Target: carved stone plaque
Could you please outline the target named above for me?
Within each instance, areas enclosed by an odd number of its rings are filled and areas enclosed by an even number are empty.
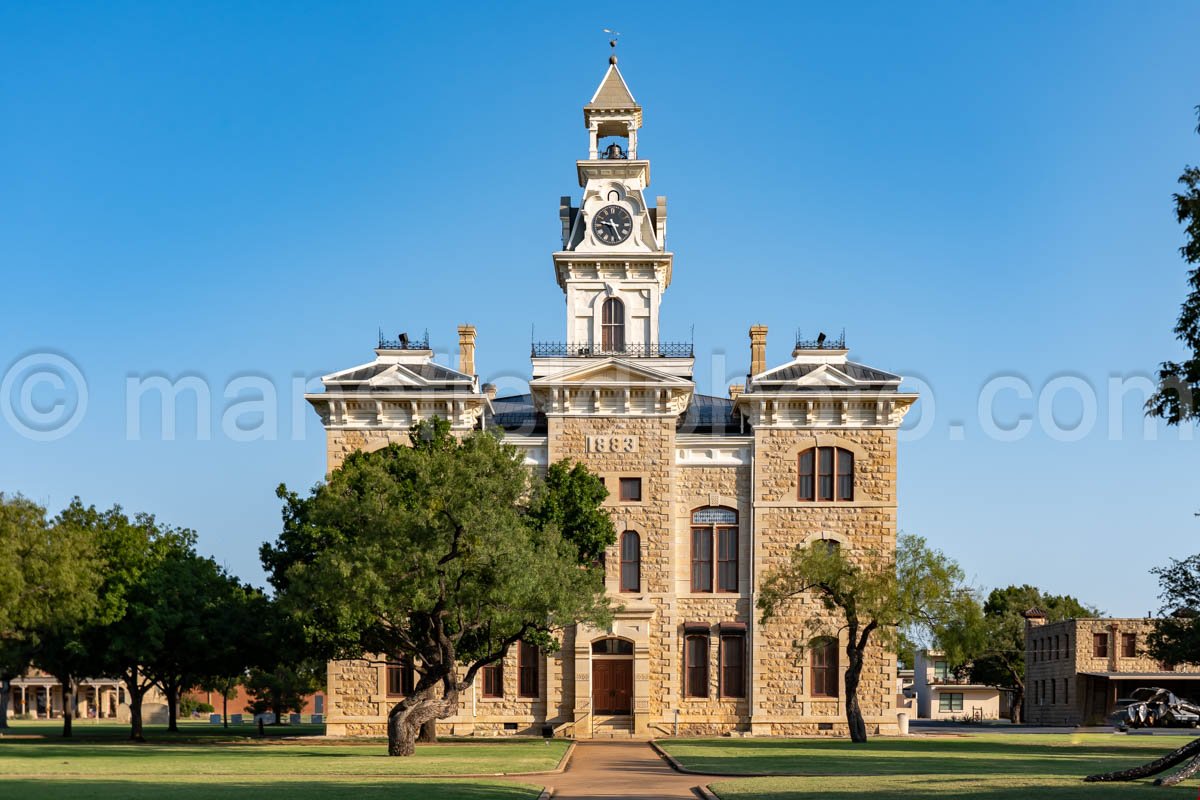
[[[635,435],[588,435],[586,439],[586,452],[591,453],[635,453],[639,451],[639,437]]]

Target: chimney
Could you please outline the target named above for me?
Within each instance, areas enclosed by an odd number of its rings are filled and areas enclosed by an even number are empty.
[[[475,375],[475,350],[476,328],[472,325],[459,325],[458,329],[459,339],[459,371],[468,375]]]
[[[497,392],[497,387],[491,383],[485,383],[482,388],[483,392],[488,399],[495,399]]]
[[[731,400],[735,400],[742,395],[745,389],[745,384],[731,384],[728,389],[729,397]]]
[[[768,328],[764,325],[754,325],[748,330],[751,343],[751,357],[750,372],[752,376],[766,371],[766,340]]]

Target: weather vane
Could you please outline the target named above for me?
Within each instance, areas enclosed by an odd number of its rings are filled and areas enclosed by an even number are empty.
[[[614,50],[609,60],[611,64],[615,65],[617,62],[617,58],[615,54],[615,49],[618,43],[620,32],[608,28],[604,28],[603,31],[613,37],[609,40],[610,47]]]

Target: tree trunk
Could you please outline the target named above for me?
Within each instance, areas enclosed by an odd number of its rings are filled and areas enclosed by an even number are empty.
[[[414,754],[417,736],[422,727],[429,722],[452,715],[457,706],[457,690],[440,699],[431,698],[430,693],[405,698],[390,709],[388,721],[388,755],[393,756],[410,756]]]
[[[223,721],[223,728],[228,729],[229,722],[228,719],[228,691],[223,692],[223,709],[222,713]]]
[[[1021,724],[1023,717],[1022,717],[1024,697],[1024,692],[1022,687],[1017,687],[1014,691],[1011,705],[1009,713],[1010,722],[1014,724]]]
[[[167,702],[168,710],[168,732],[178,733],[177,717],[178,701],[178,688],[172,683],[168,682],[163,688]]]
[[[72,737],[73,718],[75,709],[75,701],[76,703],[74,681],[71,676],[58,677],[62,686],[63,720],[63,731],[62,736],[67,739]]]
[[[139,685],[136,670],[132,680],[125,678],[124,680],[128,694],[131,730],[130,740],[138,742],[144,742],[142,707],[145,690]]]
[[[1152,762],[1136,767],[1115,772],[1091,775],[1084,778],[1084,782],[1119,782],[1130,781],[1148,777],[1162,772],[1190,758],[1200,755],[1200,739],[1196,739],[1166,755]]]
[[[1192,759],[1185,767],[1170,775],[1155,780],[1154,784],[1158,786],[1173,786],[1178,784],[1200,771],[1200,755]]]
[[[8,728],[8,710],[11,694],[11,679],[6,677],[0,682],[0,730]]]
[[[855,743],[864,743],[868,742],[867,731],[857,694],[863,666],[863,657],[861,652],[849,646],[850,663],[845,674],[846,713],[851,741]]]
[[[430,720],[422,725],[417,741],[421,743],[437,743],[437,725],[436,720]]]

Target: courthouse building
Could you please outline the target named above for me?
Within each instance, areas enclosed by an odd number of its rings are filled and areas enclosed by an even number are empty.
[[[562,248],[552,254],[552,276],[565,295],[565,325],[560,342],[533,344],[529,393],[501,398],[479,378],[474,326],[458,327],[458,368],[436,364],[428,340],[381,340],[372,361],[323,377],[324,392],[308,395],[327,431],[328,469],[336,469],[349,452],[405,442],[412,423],[438,415],[462,433],[485,426],[501,429],[534,471],[564,459],[580,462],[604,479],[618,540],[607,555],[607,590],[621,607],[608,630],[578,626],[563,633],[561,651],[543,654],[528,646],[515,647],[503,663],[484,671],[442,730],[457,734],[538,733],[584,738],[627,733],[845,734],[844,635],[817,636],[806,623],[826,613],[815,597],[798,597],[767,625],[758,624],[754,606],[764,573],[787,562],[796,547],[837,546],[858,557],[891,559],[896,546],[897,429],[916,396],[900,392],[900,377],[850,360],[843,337],[796,341],[790,362],[767,365],[765,325],[749,327],[748,377],[719,398],[696,392],[692,344],[663,341],[658,312],[676,275],[673,253],[667,248],[667,198],[649,196],[650,163],[637,152],[643,113],[613,59],[582,115],[588,135],[587,157],[574,163],[582,195],[559,202]],[[331,735],[382,734],[388,711],[412,680],[402,668],[368,661],[340,661],[329,664],[327,728]],[[863,674],[860,696],[869,731],[896,730],[896,660],[874,645]],[[699,313],[735,313],[729,304]]]

